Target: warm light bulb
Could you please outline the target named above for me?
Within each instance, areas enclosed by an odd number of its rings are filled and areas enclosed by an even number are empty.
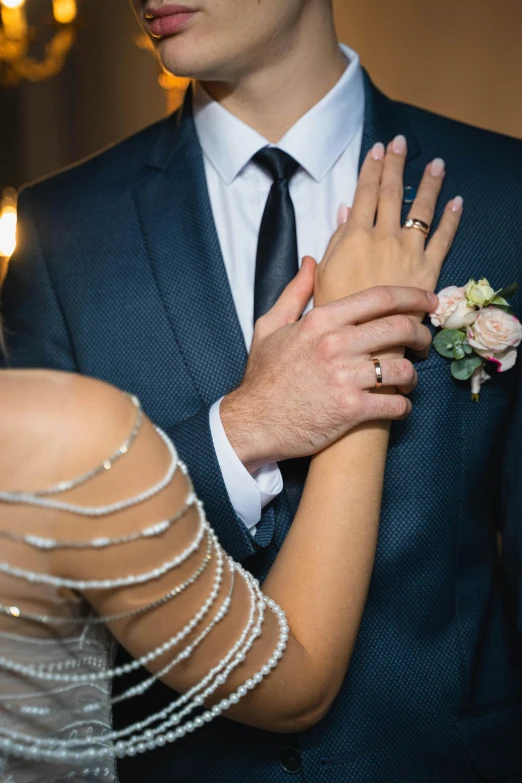
[[[3,207],[0,217],[0,257],[4,257],[9,258],[15,251],[16,243],[17,210],[13,205],[8,205]]]
[[[56,22],[62,24],[69,24],[74,21],[77,15],[77,9],[76,0],[53,0],[53,11]]]
[[[25,4],[25,0],[0,0],[0,5],[2,5],[7,8],[12,9],[18,8],[24,5]]]
[[[27,20],[25,10],[23,3],[14,4],[14,0],[0,0],[0,18],[2,23],[4,36],[8,41],[18,42],[25,39],[27,32]],[[6,4],[8,1],[11,5]]]

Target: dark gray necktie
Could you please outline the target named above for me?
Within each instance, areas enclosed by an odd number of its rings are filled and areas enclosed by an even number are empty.
[[[256,259],[254,298],[254,322],[271,308],[287,285],[296,276],[298,269],[298,255],[295,213],[289,190],[289,182],[297,170],[299,165],[292,157],[280,149],[267,147],[258,152],[253,158],[254,162],[266,171],[273,180],[263,215],[259,235]]]
[[[254,297],[254,322],[274,305],[286,286],[295,276],[298,270],[298,254],[295,212],[289,191],[289,182],[300,166],[292,157],[280,149],[266,147],[253,157],[253,161],[261,167],[272,177],[273,181],[262,218],[257,248]],[[309,458],[303,458],[284,461],[279,464],[282,474],[286,493],[293,513],[297,510],[309,464]]]

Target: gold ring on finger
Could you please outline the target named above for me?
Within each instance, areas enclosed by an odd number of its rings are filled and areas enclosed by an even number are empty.
[[[383,377],[382,368],[380,362],[377,358],[373,358],[372,360],[374,364],[375,373],[376,379],[376,383],[375,388],[380,389],[383,385]]]
[[[417,229],[421,231],[426,237],[429,235],[430,229],[430,225],[420,219],[410,218],[404,223],[404,228],[409,229]]]

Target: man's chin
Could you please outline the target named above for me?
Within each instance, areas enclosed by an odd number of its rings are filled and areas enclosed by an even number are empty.
[[[209,47],[188,46],[186,42],[176,38],[162,40],[156,47],[161,63],[165,70],[182,78],[196,79],[202,81],[227,81],[233,78],[234,69],[225,55],[222,59],[214,52],[209,56]]]
[[[157,52],[162,65],[168,72],[180,77],[197,78],[202,68],[202,57],[191,47],[189,48],[174,37],[170,39],[165,39],[156,45]]]

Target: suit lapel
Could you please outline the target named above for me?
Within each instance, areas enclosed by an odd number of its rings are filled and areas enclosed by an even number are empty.
[[[408,151],[404,177],[404,183],[416,188],[422,175],[422,170],[417,159],[421,152],[419,143],[400,104],[391,100],[381,93],[373,84],[366,71],[364,69],[365,95],[365,115],[362,144],[359,165],[359,171],[368,152],[375,143],[381,141],[386,145],[399,133],[407,137]],[[410,208],[409,204],[404,204],[402,217],[404,220]]]
[[[365,92],[366,98],[365,121],[360,161],[361,166],[368,151],[375,142],[380,141],[387,143],[400,132],[406,136],[408,144],[408,154],[405,169],[404,184],[417,188],[423,175],[425,167],[430,159],[423,153],[418,140],[412,130],[401,104],[390,100],[377,90],[365,72]],[[454,244],[443,266],[438,288],[442,288],[453,283],[455,279],[465,279],[466,271],[462,272],[460,268],[462,263],[459,248],[462,241],[462,227]],[[437,227],[447,202],[455,193],[454,179],[450,176],[445,176],[434,216],[433,227]],[[403,203],[402,219],[403,223],[411,208],[411,204]]]
[[[241,381],[246,364],[247,354],[220,248],[207,189],[203,160],[192,117],[190,90],[183,108],[164,123],[161,133],[140,179],[136,184],[133,195],[150,263],[165,310],[181,354],[204,402],[208,405],[237,386]]]

